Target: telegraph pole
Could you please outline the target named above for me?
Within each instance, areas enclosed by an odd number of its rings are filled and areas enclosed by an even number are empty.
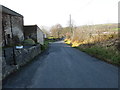
[[[69,25],[71,34],[71,38],[73,38],[74,34],[72,22],[71,15],[70,13],[70,20]]]
[[[70,19],[69,26],[72,34],[72,28],[71,17],[71,13],[70,15]]]

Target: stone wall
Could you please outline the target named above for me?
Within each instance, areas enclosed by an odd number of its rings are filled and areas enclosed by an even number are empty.
[[[2,29],[3,33],[2,32],[3,36],[2,34],[3,38],[2,36],[3,40],[3,46],[4,46],[6,42],[6,45],[10,45],[8,44],[12,43],[12,35],[14,39],[15,37],[16,39],[16,35],[18,37],[20,42],[24,40],[23,27],[23,17],[15,16],[4,13],[2,15],[2,24],[3,26],[2,27],[3,31]]]
[[[22,66],[26,64],[30,61],[34,59],[35,57],[41,53],[41,46],[39,45],[35,46],[33,46],[29,48],[19,50],[15,50],[15,58],[17,65],[11,65],[7,63],[6,62],[6,61],[4,57],[2,57],[2,79],[4,79],[5,78],[13,72],[20,68]]]

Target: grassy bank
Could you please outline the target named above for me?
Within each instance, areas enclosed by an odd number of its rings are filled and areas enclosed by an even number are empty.
[[[77,48],[84,52],[85,52],[91,55],[100,59],[108,62],[109,63],[117,65],[120,65],[120,55],[119,51],[115,50],[110,47],[106,48],[107,47],[101,47],[99,46],[95,45],[89,48],[87,47],[84,47],[84,48],[80,46],[78,47]]]
[[[70,45],[72,46],[77,45],[74,47],[92,56],[99,58],[101,60],[103,60],[109,63],[117,65],[120,65],[120,52],[117,50],[115,42],[114,44],[112,43],[116,41],[115,40],[111,40],[98,43],[94,44],[82,44],[75,42],[77,43],[73,43],[69,40],[66,40],[65,42]]]

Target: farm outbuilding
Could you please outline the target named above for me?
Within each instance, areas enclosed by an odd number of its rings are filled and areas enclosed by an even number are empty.
[[[4,6],[2,6],[2,46],[9,46],[11,44],[21,43],[24,39],[23,28],[23,16],[20,14]]]
[[[36,25],[27,25],[29,26],[24,26],[24,35],[25,39],[29,39],[29,38],[33,39],[36,43],[40,43],[42,46],[44,43],[44,34],[40,28]]]

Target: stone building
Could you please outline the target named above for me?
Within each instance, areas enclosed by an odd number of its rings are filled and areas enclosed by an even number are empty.
[[[2,46],[8,46],[12,44],[12,45],[15,44],[20,43],[24,40],[23,27],[23,16],[20,14],[4,6],[2,6]]]
[[[44,34],[40,28],[36,25],[27,25],[29,26],[24,26],[24,35],[25,39],[31,38],[32,39],[37,43],[39,43],[43,45],[44,43]]]

